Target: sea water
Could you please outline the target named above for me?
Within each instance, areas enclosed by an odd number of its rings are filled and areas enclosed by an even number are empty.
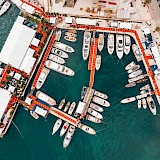
[[[128,55],[123,57],[122,60],[118,60],[115,52],[111,56],[107,53],[106,44],[107,34],[105,34],[105,45],[102,53],[98,52],[102,57],[102,64],[100,70],[95,72],[95,80],[93,88],[107,94],[109,98],[108,99],[111,105],[109,108],[105,108],[103,114],[102,112],[104,118],[101,124],[95,124],[82,119],[82,123],[89,125],[96,130],[97,134],[95,135],[90,135],[77,128],[69,146],[64,150],[62,145],[64,137],[59,137],[59,130],[55,135],[51,136],[52,127],[57,118],[52,115],[50,115],[45,119],[41,117],[37,120],[30,116],[30,114],[20,106],[17,111],[10,128],[4,138],[0,140],[0,160],[79,160],[160,160],[160,154],[159,150],[160,146],[160,115],[153,116],[147,107],[147,110],[137,108],[137,102],[126,104],[120,104],[121,100],[126,97],[135,96],[139,93],[139,87],[144,85],[144,83],[132,88],[124,88],[127,82],[127,74],[124,68],[128,63],[135,59],[132,52]],[[75,53],[69,53],[69,58],[66,62],[66,65],[75,71],[75,75],[72,77],[65,76],[55,72],[51,71],[46,81],[41,90],[56,99],[58,104],[64,97],[67,101],[79,103],[80,99],[80,93],[83,86],[89,86],[89,75],[90,73],[87,69],[88,61],[83,61],[82,56],[82,52],[83,32],[79,31],[77,35],[77,43],[68,42],[64,40],[64,32],[62,30],[62,37],[60,41],[65,43],[71,46],[75,49]],[[19,12],[19,11],[13,4],[11,9],[4,15],[0,19],[0,35],[1,39],[0,44],[1,49]],[[143,65],[140,63],[144,71],[145,72]],[[95,37],[99,37],[97,33]],[[160,107],[157,105],[158,111]]]

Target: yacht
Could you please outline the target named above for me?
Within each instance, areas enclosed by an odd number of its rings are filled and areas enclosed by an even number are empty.
[[[74,71],[71,69],[63,65],[57,63],[50,60],[47,60],[45,64],[46,67],[60,73],[68,76],[73,76],[74,75]]]
[[[150,90],[150,88],[149,84],[146,85],[140,88],[140,90]]]
[[[66,112],[68,109],[70,105],[70,102],[68,102],[65,107],[63,111]]]
[[[55,123],[52,130],[52,135],[56,133],[60,127],[62,123],[62,120],[60,119],[58,119]]]
[[[83,124],[79,123],[77,127],[81,129],[87,133],[94,135],[96,134],[95,130],[88,126]]]
[[[40,118],[39,117],[38,114],[37,115],[34,111],[30,111],[31,116],[36,119]]]
[[[154,102],[152,97],[150,96],[146,98],[149,108],[153,115],[156,115],[156,106]]]
[[[50,70],[44,67],[41,72],[37,82],[36,85],[36,89],[40,89],[44,83],[50,71]]]
[[[140,65],[135,65],[135,66],[128,70],[127,73],[131,73],[137,71],[140,67]]]
[[[142,103],[140,98],[138,101],[138,109],[142,108],[141,107],[141,105]]]
[[[91,108],[99,112],[103,112],[104,111],[103,108],[93,103],[90,104],[90,108]]]
[[[98,71],[100,69],[101,63],[101,55],[97,55],[96,58],[96,70]]]
[[[75,34],[70,32],[66,32],[65,35],[67,36],[74,37],[78,36]]]
[[[54,47],[64,51],[66,52],[73,53],[74,51],[75,50],[71,47],[63,43],[59,42],[55,42],[54,45]]]
[[[64,35],[64,39],[71,42],[75,42],[77,39],[75,37],[65,36]]]
[[[83,86],[81,93],[81,99],[83,99],[87,91],[88,87]]]
[[[62,100],[59,105],[58,108],[59,109],[61,110],[65,103],[65,99],[62,99]]]
[[[137,60],[137,61],[141,61],[142,59],[142,53],[141,55],[140,50],[136,44],[133,44],[132,47],[133,52]]]
[[[72,103],[70,106],[69,111],[68,109],[68,113],[70,116],[73,112],[75,108],[76,104],[77,103],[73,102]]]
[[[68,29],[68,31],[66,32],[73,33],[74,33],[74,34],[78,32],[74,29]]]
[[[61,129],[60,133],[60,137],[62,137],[66,132],[69,126],[69,123],[67,122],[65,122]]]
[[[88,113],[89,113],[93,116],[99,119],[103,119],[103,116],[99,113],[91,108],[88,108]]]
[[[51,52],[56,55],[62,58],[66,58],[67,59],[68,58],[68,54],[63,51],[60,50],[56,48],[52,48]]]
[[[129,54],[131,45],[131,41],[130,36],[126,35],[124,35],[124,52],[126,55]]]
[[[129,78],[133,78],[141,75],[143,71],[140,69],[136,71],[129,74],[128,76]]]
[[[0,7],[2,7],[2,4],[7,0],[0,0]]]
[[[136,65],[134,61],[130,62],[125,68],[125,70],[129,70],[133,68],[135,65],[136,67]]]
[[[94,95],[104,99],[107,99],[109,97],[105,94],[95,90],[94,93]]]
[[[59,41],[61,37],[61,32],[62,34],[61,30],[59,30],[56,32],[56,36],[55,40],[58,41]]]
[[[101,120],[97,118],[90,115],[86,115],[86,120],[96,123],[101,123]]]
[[[70,126],[67,132],[63,141],[63,148],[66,148],[70,143],[73,135],[75,131],[75,126],[71,125]]]
[[[111,55],[114,51],[114,34],[108,34],[107,45],[108,53]]]
[[[50,105],[56,105],[56,101],[52,98],[46,94],[40,91],[37,91],[36,96],[37,98],[49,104]]]
[[[94,96],[93,98],[93,102],[94,102],[103,106],[108,107],[110,106],[110,103],[107,101],[101,98]]]
[[[85,31],[84,34],[83,41],[83,45],[82,52],[83,60],[87,60],[87,59],[89,55],[90,48],[91,34],[89,31]]]
[[[136,77],[129,79],[128,80],[129,84],[130,83],[143,79],[147,76],[149,76],[147,74],[143,74],[141,75],[140,75]]]
[[[144,97],[142,100],[142,105],[145,110],[147,108],[146,99]]]
[[[129,97],[131,98],[126,98],[121,101],[121,103],[128,103],[132,102],[136,100],[136,97]]]
[[[65,62],[66,61],[62,58],[56,55],[52,54],[50,54],[49,57],[49,59],[55,62],[60,64],[64,64]]]
[[[100,52],[103,50],[104,44],[104,34],[99,34],[98,43],[98,48]]]
[[[116,38],[116,48],[117,56],[120,60],[123,56],[123,46],[124,48],[123,39],[123,35],[117,35]]]
[[[0,11],[0,16],[4,14],[9,8],[11,4],[11,3],[7,1],[1,6]]]
[[[136,83],[134,82],[130,83],[129,83],[124,86],[127,88],[136,86]]]

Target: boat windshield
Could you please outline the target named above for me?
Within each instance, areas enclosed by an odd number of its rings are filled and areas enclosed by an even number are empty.
[[[154,109],[155,107],[155,106],[152,100],[150,103],[151,104],[151,108]]]
[[[119,40],[119,44],[122,44],[122,40]]]

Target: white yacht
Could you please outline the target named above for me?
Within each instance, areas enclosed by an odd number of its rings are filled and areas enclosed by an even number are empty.
[[[73,102],[72,103],[70,106],[69,111],[68,109],[68,113],[70,116],[73,112],[75,108],[76,104],[77,103]]]
[[[81,129],[87,133],[94,135],[96,134],[95,130],[88,126],[83,124],[79,123],[77,127]]]
[[[62,58],[68,58],[68,54],[63,51],[60,50],[56,48],[52,48],[51,52],[56,55]]]
[[[65,103],[65,99],[62,99],[62,100],[59,105],[58,108],[59,109],[61,110]]]
[[[101,63],[101,55],[97,55],[96,60],[96,70],[98,71],[100,69]]]
[[[138,76],[142,74],[143,71],[140,69],[136,71],[129,74],[128,76],[129,78],[133,78]]]
[[[74,71],[71,69],[63,65],[57,63],[50,60],[47,60],[45,64],[46,67],[60,73],[65,75],[72,76],[74,75]]]
[[[74,37],[68,36],[64,36],[64,39],[71,42],[76,42],[77,39]]]
[[[142,55],[140,51],[140,50],[136,44],[133,44],[132,47],[133,52],[137,60],[137,61],[141,61],[142,59]]]
[[[55,62],[60,64],[64,64],[65,62],[66,61],[62,58],[56,55],[52,54],[50,54],[49,57],[49,59]]]
[[[66,36],[74,37],[78,36],[74,33],[68,32],[65,33]]]
[[[59,41],[61,37],[61,32],[62,34],[61,30],[59,30],[56,32],[56,36],[55,40],[58,41]]]
[[[143,74],[141,75],[140,75],[136,77],[129,79],[128,80],[129,84],[130,83],[143,79],[147,76],[149,76],[147,74]]]
[[[62,120],[60,119],[58,119],[55,123],[52,130],[52,135],[56,133],[60,127],[62,123]]]
[[[144,86],[139,89],[141,90],[150,90],[150,88],[149,84],[145,85]]]
[[[83,60],[87,60],[87,59],[89,55],[90,48],[91,34],[89,31],[85,31],[84,34],[83,41],[83,45],[82,52]]]
[[[2,7],[2,4],[7,0],[0,0],[0,7]]]
[[[63,148],[66,148],[70,143],[73,135],[75,131],[75,126],[71,125],[70,126],[67,132],[63,141]]]
[[[40,75],[36,84],[36,88],[39,89],[41,88],[45,81],[50,71],[50,70],[44,67],[42,70],[42,71]]]
[[[70,102],[68,102],[65,107],[63,111],[66,112],[68,109],[70,105]]]
[[[131,41],[130,36],[126,35],[124,35],[124,52],[126,55],[129,54],[131,45]]]
[[[138,109],[142,108],[141,107],[141,105],[142,103],[140,98],[138,101]]]
[[[46,94],[40,91],[37,91],[36,96],[36,97],[45,102],[49,104],[50,105],[56,105],[56,101],[52,98]]]
[[[156,115],[156,106],[152,97],[150,96],[146,98],[149,108],[153,115]]]
[[[6,1],[2,6],[0,9],[0,16],[4,14],[9,8],[11,4],[10,2]]]
[[[136,67],[136,65],[134,61],[130,62],[125,68],[125,70],[129,70],[133,68],[135,65]]]
[[[100,52],[103,50],[104,44],[104,34],[99,34],[98,43],[98,48]]]
[[[104,111],[103,108],[93,103],[90,103],[90,108],[91,108],[99,112],[103,112]]]
[[[89,113],[93,116],[99,119],[103,119],[103,116],[99,113],[91,108],[88,108],[88,113]]]
[[[107,45],[108,53],[111,55],[114,51],[114,34],[108,34]]]
[[[86,120],[96,123],[101,123],[101,120],[95,117],[90,115],[86,115]]]
[[[146,99],[144,97],[142,100],[142,105],[145,110],[147,107]]]
[[[94,102],[103,106],[108,107],[110,106],[110,103],[107,101],[101,98],[94,96],[93,98],[93,102]]]
[[[94,92],[94,96],[95,95],[101,98],[106,99],[109,97],[105,94],[95,90]]]
[[[60,133],[60,137],[64,135],[66,132],[69,126],[69,123],[67,122],[65,122],[61,129]]]
[[[140,65],[135,65],[135,66],[128,70],[127,73],[131,73],[137,71],[140,67]]]
[[[124,48],[123,39],[123,35],[118,35],[120,34],[116,35],[116,50],[117,56],[120,60],[123,56],[123,46]]]
[[[59,42],[55,42],[54,45],[54,47],[64,51],[66,52],[73,53],[74,51],[75,50],[71,47],[63,43]]]
[[[136,100],[136,97],[129,97],[131,98],[126,98],[121,101],[121,103],[128,103],[132,102]]]

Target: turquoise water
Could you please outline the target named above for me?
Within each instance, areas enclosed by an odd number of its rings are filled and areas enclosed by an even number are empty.
[[[83,119],[83,123],[93,127],[97,132],[96,136],[89,135],[82,131],[77,129],[74,135],[71,143],[67,149],[63,149],[62,145],[63,139],[59,137],[59,131],[53,137],[51,134],[52,127],[57,118],[50,115],[45,119],[41,117],[39,120],[35,120],[20,106],[18,110],[11,126],[8,132],[0,142],[0,160],[55,160],[160,160],[160,154],[159,150],[160,146],[160,119],[159,115],[153,116],[148,109],[137,109],[137,102],[124,105],[120,104],[120,100],[125,97],[137,95],[140,85],[133,88],[124,89],[124,86],[127,82],[127,75],[124,69],[125,65],[134,59],[134,55],[124,56],[120,62],[114,53],[111,57],[107,53],[106,48],[104,48],[103,52],[98,54],[102,54],[102,65],[100,70],[95,75],[95,79],[94,88],[109,95],[109,101],[111,104],[111,108],[106,108],[103,114],[104,118],[103,123],[99,124],[94,124]],[[68,59],[66,65],[75,70],[75,77],[67,77],[51,71],[44,85],[41,90],[54,98],[59,102],[65,96],[67,101],[75,101],[77,104],[80,99],[80,94],[82,86],[84,85],[88,86],[89,80],[89,72],[87,69],[87,63],[82,60],[81,52],[82,38],[83,32],[78,32],[78,39],[76,43],[70,43],[65,41],[62,36],[61,41],[72,46],[75,50],[75,53],[71,54]],[[13,24],[19,11],[12,5],[12,8],[4,16],[0,17],[1,26],[0,33],[1,38],[0,45],[1,49]]]

